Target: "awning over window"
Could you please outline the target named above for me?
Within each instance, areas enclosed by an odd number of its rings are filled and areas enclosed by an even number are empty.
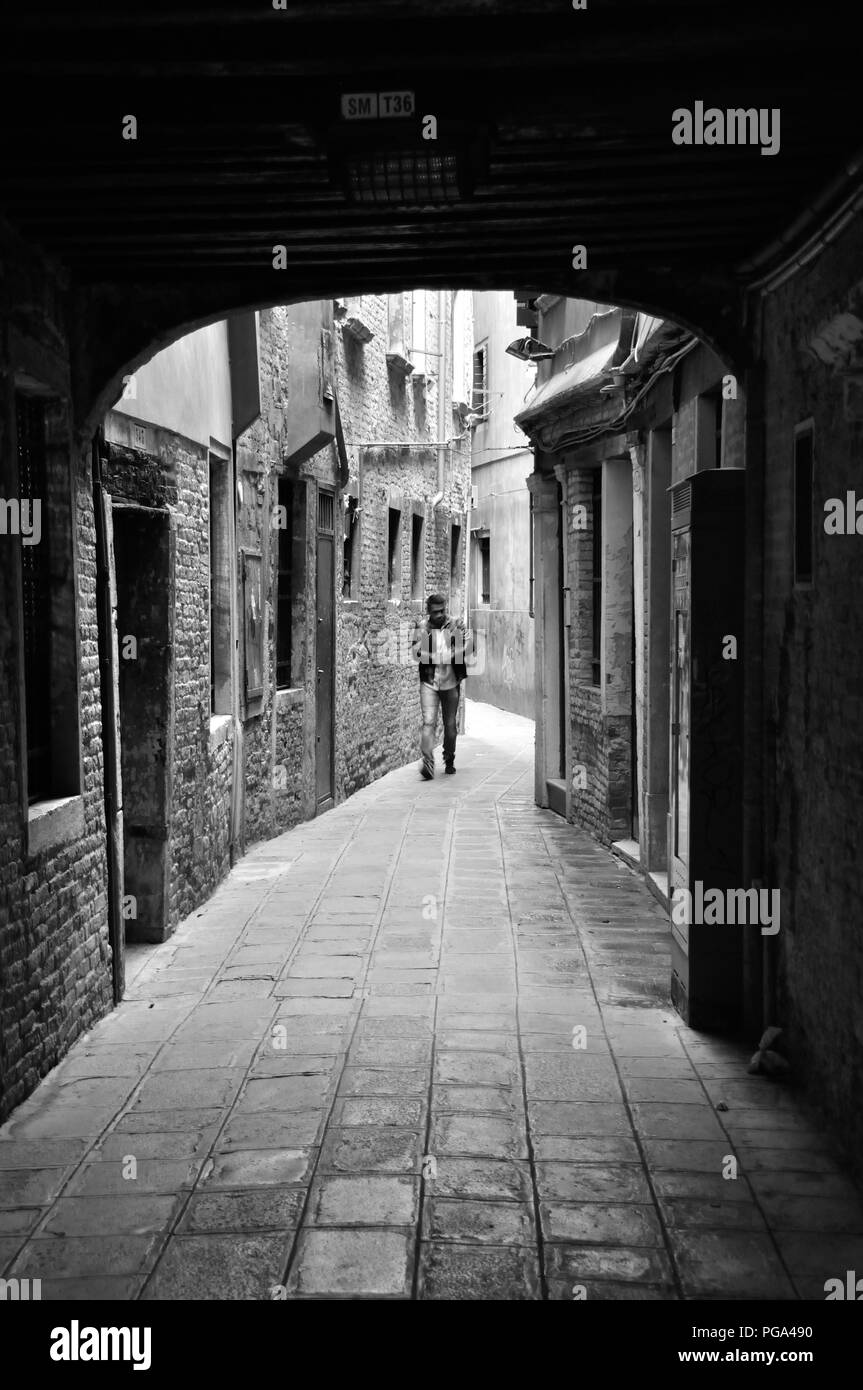
[[[514,418],[519,425],[530,424],[547,411],[564,407],[570,398],[583,393],[593,387],[604,384],[603,372],[611,366],[617,349],[616,337],[613,343],[598,348],[580,360],[574,362],[555,374],[536,390],[527,407]]]

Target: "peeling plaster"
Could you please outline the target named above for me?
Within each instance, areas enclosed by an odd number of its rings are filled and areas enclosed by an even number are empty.
[[[836,370],[863,364],[863,320],[851,312],[843,311],[822,324],[808,343],[808,349],[824,364]]]

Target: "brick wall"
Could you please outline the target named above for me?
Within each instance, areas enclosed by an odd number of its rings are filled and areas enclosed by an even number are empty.
[[[22,749],[18,723],[22,694],[18,640],[18,537],[0,535],[0,1087],[0,1120],[19,1102],[111,1005],[111,953],[108,937],[98,658],[95,598],[95,546],[88,452],[78,456],[69,437],[67,456],[74,462],[70,516],[76,565],[55,605],[57,613],[65,606],[77,637],[77,683],[80,696],[80,831],[28,858],[26,812],[21,806]],[[0,319],[5,324],[0,346],[0,496],[16,496],[14,461],[14,372],[23,372],[48,386],[59,400],[69,400],[69,374],[63,287],[49,265],[6,232],[0,230]]]
[[[314,813],[314,765],[310,758],[314,743],[315,700],[313,630],[315,584],[314,535],[317,482],[333,487],[337,470],[334,447],[323,450],[300,467],[296,482],[305,483],[303,531],[307,540],[300,583],[305,588],[298,601],[301,609],[298,631],[300,649],[293,662],[298,677],[290,692],[276,690],[276,611],[278,548],[278,532],[271,523],[278,497],[277,484],[286,447],[292,359],[290,308],[278,307],[260,312],[259,333],[260,417],[237,440],[237,474],[243,485],[243,498],[237,509],[237,545],[261,552],[264,596],[263,698],[248,706],[240,694],[243,720],[243,847],[283,831]],[[242,623],[242,574],[238,566],[238,615]]]
[[[230,795],[232,776],[232,746],[230,735],[219,744],[210,737],[210,635],[209,466],[207,450],[176,437],[166,450],[167,464],[177,480],[174,647],[174,723],[170,850],[170,896],[169,925],[172,929],[210,895],[228,870],[230,859]]]

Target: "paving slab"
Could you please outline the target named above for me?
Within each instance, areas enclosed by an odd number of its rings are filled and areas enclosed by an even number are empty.
[[[310,1178],[316,1155],[312,1149],[285,1149],[235,1150],[229,1153],[217,1153],[210,1159],[199,1181],[200,1190],[219,1187],[238,1189],[248,1187],[300,1183]]]
[[[634,1164],[621,1166],[580,1163],[542,1162],[536,1165],[536,1178],[538,1191],[543,1200],[581,1203],[590,1201],[607,1202],[638,1202],[646,1205],[652,1201],[645,1172]]]
[[[413,1241],[407,1234],[395,1230],[305,1229],[300,1236],[288,1283],[288,1291],[295,1296],[309,1295],[314,1297],[409,1296],[413,1274]]]
[[[543,1233],[546,1241],[581,1241],[590,1244],[663,1247],[664,1243],[660,1222],[653,1206],[602,1202],[563,1203],[547,1200],[540,1208]]]
[[[62,1197],[54,1205],[39,1233],[58,1237],[116,1235],[147,1235],[167,1231],[179,1207],[180,1199],[176,1194],[131,1193],[121,1196],[84,1196]]]
[[[246,1301],[272,1298],[272,1288],[281,1284],[294,1234],[209,1234],[175,1236],[169,1243],[142,1295],[143,1300],[191,1300]]]
[[[541,1286],[539,1260],[535,1249],[509,1246],[490,1248],[475,1248],[436,1241],[427,1241],[421,1245],[418,1294],[419,1299],[456,1301],[469,1300],[529,1301],[541,1298]]]
[[[177,1228],[178,1234],[271,1231],[294,1230],[298,1224],[306,1196],[305,1189],[272,1187],[259,1190],[212,1192],[193,1195]]]
[[[375,1126],[345,1126],[341,1128],[330,1127],[320,1155],[320,1170],[336,1173],[391,1172],[398,1173],[415,1173],[420,1170],[421,1138],[418,1130]]]
[[[431,1241],[453,1241],[461,1244],[470,1243],[527,1246],[535,1246],[533,1203],[488,1200],[478,1201],[465,1198],[447,1198],[435,1194],[426,1201],[423,1214],[424,1238]]]
[[[309,1220],[311,1224],[347,1227],[357,1225],[392,1226],[409,1226],[415,1224],[418,1206],[419,1190],[418,1179],[402,1176],[355,1175],[348,1177],[342,1176],[322,1177],[310,1193]]]

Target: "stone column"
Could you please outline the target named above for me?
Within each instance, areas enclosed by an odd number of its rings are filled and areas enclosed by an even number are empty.
[[[562,506],[558,514],[561,536],[559,584],[560,588],[559,601],[563,606],[563,624],[558,626],[558,631],[562,636],[562,644],[559,637],[559,660],[562,665],[563,705],[562,718],[558,718],[558,729],[562,723],[564,748],[565,804],[567,821],[571,820],[572,784],[572,712],[570,692],[570,630],[573,597],[570,572],[568,538],[569,528],[565,520],[567,516],[567,475],[569,470],[565,462],[555,466],[554,473],[561,486]]]
[[[534,472],[526,481],[533,498],[535,582],[534,586],[535,636],[535,799],[538,806],[547,807],[549,803],[546,782],[550,768],[554,777],[558,776],[560,753],[560,669],[559,632],[560,579],[558,571],[558,534],[561,519],[556,479]]]

